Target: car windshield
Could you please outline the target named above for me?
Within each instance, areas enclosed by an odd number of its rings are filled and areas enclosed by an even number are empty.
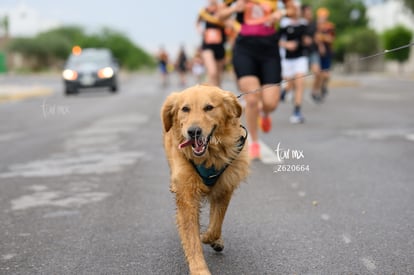
[[[68,65],[73,66],[78,66],[82,64],[88,63],[92,63],[97,65],[98,66],[105,66],[109,65],[110,61],[110,54],[106,51],[86,51],[86,50],[79,55],[71,55],[68,61]]]

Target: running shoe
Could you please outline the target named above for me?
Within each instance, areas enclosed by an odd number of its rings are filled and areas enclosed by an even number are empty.
[[[295,124],[300,124],[305,122],[305,120],[301,113],[294,113],[290,118],[290,123]]]
[[[259,118],[259,125],[263,132],[266,133],[270,132],[270,131],[272,127],[272,121],[270,117],[271,116],[265,116],[261,115]]]
[[[314,103],[322,103],[323,99],[323,97],[319,95],[312,94],[312,96],[311,94]]]
[[[260,146],[258,142],[251,142],[249,145],[249,156],[251,160],[261,159],[260,158]]]

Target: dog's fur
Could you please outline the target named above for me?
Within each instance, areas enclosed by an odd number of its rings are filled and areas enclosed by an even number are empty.
[[[237,140],[246,133],[240,126],[240,118],[242,109],[235,95],[214,86],[198,85],[177,93],[173,93],[168,96],[161,109],[161,115],[163,126],[163,134],[164,146],[170,168],[170,189],[176,196],[177,213],[176,217],[178,229],[185,255],[188,262],[191,274],[210,274],[204,258],[201,243],[209,244],[217,251],[221,251],[224,247],[221,235],[222,225],[227,208],[233,192],[248,175],[249,158],[247,152],[247,143],[239,153],[237,146]],[[213,165],[217,170],[231,163],[212,188],[205,185],[190,161],[193,161],[196,165],[204,163],[207,168]],[[192,127],[198,127],[199,133],[205,141],[210,134],[212,137],[203,156],[197,156],[193,151],[192,146],[179,146],[191,139],[187,131]],[[207,231],[200,235],[199,215],[201,203],[205,196],[210,203],[210,219]]]

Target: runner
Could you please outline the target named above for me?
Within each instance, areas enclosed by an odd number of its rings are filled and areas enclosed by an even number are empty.
[[[161,73],[161,83],[163,87],[166,87],[168,84],[168,55],[163,46],[161,46],[157,55],[158,65],[160,66],[158,66]]]
[[[225,62],[225,47],[224,47],[226,39],[224,21],[218,19],[217,14],[218,10],[223,6],[216,0],[209,0],[208,6],[200,11],[197,23],[197,30],[202,36],[202,54],[203,62],[207,72],[207,82],[212,85],[219,86],[221,85],[221,75],[223,71]]]
[[[226,2],[233,5],[220,9],[220,17],[224,20],[229,18],[234,14],[241,25],[241,29],[239,35],[236,40],[233,52],[233,63],[237,79],[238,86],[241,92],[248,93],[243,97],[246,101],[246,121],[250,136],[252,141],[249,146],[249,154],[252,159],[260,159],[260,146],[258,140],[258,126],[260,126],[264,132],[270,132],[272,125],[270,113],[275,110],[278,104],[280,93],[278,85],[273,85],[281,82],[281,64],[279,52],[278,39],[275,26],[282,16],[286,14],[286,10],[277,10],[277,1],[263,0],[240,0]],[[258,93],[249,93],[247,92],[258,91]],[[260,90],[263,86],[266,89]]]
[[[305,40],[307,55],[309,59],[309,67],[314,76],[314,79],[311,92],[311,96],[315,103],[321,103],[322,98],[318,91],[318,87],[317,78],[320,72],[320,58],[318,49],[318,45],[316,41],[317,24],[313,17],[313,11],[311,5],[302,5],[302,14],[303,18],[307,21],[307,29],[306,33],[307,33]]]
[[[196,79],[196,83],[202,83],[204,78],[204,73],[205,71],[201,54],[202,53],[202,49],[201,48],[197,48],[196,52],[191,62],[192,72]]]
[[[332,57],[333,52],[332,47],[335,35],[335,28],[334,24],[328,21],[329,15],[329,10],[322,7],[317,10],[317,27],[316,40],[318,44],[319,52],[321,60],[321,70],[319,74],[317,80],[317,91],[320,91],[320,95],[323,99],[325,97],[328,91],[327,86],[330,77],[330,73],[329,71],[331,67]]]
[[[285,59],[282,62],[283,76],[288,82],[288,87],[294,88],[294,109],[293,114],[290,118],[290,122],[295,124],[305,122],[301,110],[304,88],[304,77],[308,71],[308,59],[305,54],[306,26],[306,21],[301,18],[300,13],[300,5],[294,2],[295,12],[288,17],[282,18],[280,25],[280,36],[281,34],[280,46],[286,49]]]
[[[182,86],[186,85],[186,75],[188,66],[187,62],[187,56],[185,52],[184,46],[181,46],[179,52],[177,60],[175,66],[177,71],[179,75],[180,81],[180,85]]]

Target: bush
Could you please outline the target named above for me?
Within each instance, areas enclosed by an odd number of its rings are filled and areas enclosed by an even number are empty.
[[[77,45],[84,47],[102,47],[111,49],[114,55],[120,62],[121,66],[129,70],[136,70],[144,66],[154,67],[155,63],[154,59],[142,49],[134,44],[127,36],[117,31],[106,28],[97,33],[86,35],[81,27],[73,26],[67,26],[54,29],[39,34],[33,38],[14,38],[9,45],[9,50],[22,53],[25,57],[34,57],[37,61],[39,68],[35,69],[42,69],[51,66],[53,62],[65,60],[71,52],[72,46]]]
[[[338,37],[334,43],[335,55],[337,60],[343,62],[344,58],[347,53],[353,53],[357,54],[361,56],[366,56],[377,53],[380,49],[380,45],[379,38],[375,31],[371,29],[365,28],[359,28],[354,30],[346,32],[346,33]]]
[[[382,36],[383,40],[383,45],[385,49],[394,49],[406,45],[410,43],[413,35],[410,29],[400,25],[393,28],[385,31]],[[402,63],[408,60],[410,55],[410,47],[393,52],[388,53],[385,55],[385,59],[397,61],[400,63]]]

